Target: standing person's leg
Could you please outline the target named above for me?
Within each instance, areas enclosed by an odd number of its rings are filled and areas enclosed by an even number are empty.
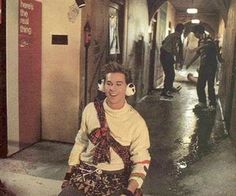
[[[163,91],[161,95],[172,97],[174,96],[168,94],[168,91],[173,87],[170,87],[174,84],[173,83],[172,81],[174,76],[173,75],[174,67],[173,67],[173,63],[174,63],[172,55],[165,51],[166,50],[161,50],[161,53],[160,58],[164,73],[165,77],[164,78],[164,86]],[[173,72],[172,70],[173,69]]]
[[[208,78],[208,91],[209,105],[215,107],[216,107],[216,98],[214,84],[215,86],[215,80],[216,70],[215,68],[209,73]]]
[[[175,78],[175,73],[174,64],[171,62],[170,61],[168,73],[169,73],[169,78],[168,91],[172,91],[173,87],[173,85]]]
[[[195,106],[198,107],[202,108],[206,107],[207,103],[206,105],[206,95],[205,88],[207,79],[206,74],[203,69],[202,71],[200,67],[199,74],[196,90],[197,88],[198,101],[200,102]]]
[[[168,67],[167,60],[167,52],[166,54],[165,50],[161,49],[160,57],[160,61],[164,72],[164,83],[163,92],[167,91],[166,90],[167,84],[167,77],[168,73],[167,68]]]
[[[164,75],[164,86],[163,91],[166,92],[167,92],[169,84],[169,79],[170,81],[169,76],[169,74],[168,65],[165,61],[162,65],[165,77]]]
[[[172,67],[174,70],[173,64],[171,68],[170,64],[166,64],[163,66],[163,70],[165,75],[164,81],[164,85],[163,92],[161,94],[162,96],[166,96],[170,98],[174,97],[170,94],[171,92],[171,90],[173,86],[173,73],[171,73],[175,71],[173,70],[172,72]]]

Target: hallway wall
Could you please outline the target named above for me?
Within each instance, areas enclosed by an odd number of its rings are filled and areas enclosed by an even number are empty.
[[[166,3],[168,3],[167,10],[167,16],[166,31],[166,35],[168,35],[170,33],[174,32],[177,20],[176,22],[176,11],[173,5],[169,2]]]
[[[70,22],[68,16],[68,12],[72,11],[71,6],[76,2],[73,0],[66,0],[68,1],[60,0],[55,1],[49,0],[43,0],[42,31],[42,139],[66,142],[73,142],[78,129],[79,113],[79,104],[80,100],[79,96],[80,82],[80,56],[81,32],[83,31],[81,28],[81,14],[82,10],[80,8],[78,16],[74,15],[74,22]],[[52,44],[52,35],[65,35],[68,39],[68,44]]]
[[[14,143],[9,150],[9,154],[14,153],[19,150],[19,104],[18,99],[19,95],[18,70],[18,63],[19,59],[18,50],[18,37],[18,8],[19,4],[18,1],[12,0],[8,0],[6,6],[6,15],[7,13],[6,20],[6,29],[6,36],[11,39],[6,39],[7,47],[7,52],[6,50],[7,56],[7,113],[8,119],[7,117],[8,122],[7,127],[8,125],[8,141],[12,141],[12,143]]]
[[[176,23],[176,11],[172,4],[168,2],[166,2],[161,5],[161,6],[157,11],[157,21],[156,26],[157,30],[156,37],[156,45],[155,58],[155,62],[154,88],[160,87],[163,81],[163,69],[161,65],[160,58],[160,48],[162,44],[162,42],[169,33],[173,33],[175,29]]]
[[[36,0],[22,1],[24,0],[18,1],[8,0],[7,5],[6,39],[7,45],[6,51],[7,53],[7,107],[8,141],[8,155],[15,153],[15,152],[40,140],[40,129],[41,123],[40,119],[41,99],[41,2]]]
[[[80,92],[81,98],[82,96],[80,111],[81,113],[86,103],[94,100],[97,94],[97,82],[100,76],[100,71],[102,67],[108,60],[108,50],[109,46],[108,39],[108,28],[109,6],[110,0],[87,0],[86,5],[83,9],[82,16],[82,30],[81,32],[82,40],[84,43],[84,33],[83,29],[87,21],[90,25],[91,29],[91,42],[88,51],[87,70],[89,73],[85,74],[85,56],[86,58],[84,44],[83,42],[81,46],[81,55],[80,59],[82,68],[80,74],[82,80]],[[87,85],[87,100],[84,99],[85,83],[85,75],[86,75]]]
[[[216,36],[217,39],[219,39],[219,45],[222,46],[223,42],[223,38],[225,30],[225,23],[223,19],[224,18],[220,19],[219,23],[218,34]]]
[[[127,23],[126,38],[127,42],[126,49],[125,64],[132,68],[133,78],[134,82],[137,88],[137,91],[135,99],[137,100],[146,94],[148,89],[149,65],[149,57],[150,47],[148,30],[149,26],[149,22],[147,6],[147,2],[144,0],[128,0],[127,3],[127,18],[126,25]]]
[[[221,80],[219,94],[222,105],[227,127],[228,128],[233,139],[236,141],[236,126],[235,122],[236,110],[236,99],[235,88],[233,88],[233,84],[234,86],[236,82],[235,60],[236,52],[236,45],[235,43],[236,39],[235,34],[236,36],[236,12],[235,14],[236,6],[236,0],[232,0],[230,6],[228,14],[228,18],[226,26],[225,35],[224,33],[223,53],[223,57],[225,61],[222,65],[222,78]],[[231,126],[230,124],[231,121]]]

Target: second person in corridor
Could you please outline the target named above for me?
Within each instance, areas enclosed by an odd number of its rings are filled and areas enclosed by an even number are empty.
[[[164,83],[164,87],[162,92],[161,95],[168,98],[172,98],[171,92],[177,90],[173,88],[173,84],[175,77],[175,72],[174,63],[178,63],[182,64],[183,60],[183,44],[181,40],[181,36],[183,32],[184,28],[184,24],[180,23],[176,25],[175,32],[170,34],[163,40],[160,53],[160,59],[163,69],[165,76]]]

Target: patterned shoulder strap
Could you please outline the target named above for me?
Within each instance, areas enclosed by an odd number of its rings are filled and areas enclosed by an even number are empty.
[[[108,130],[106,139],[110,140],[106,142],[108,142],[110,147],[112,147],[115,152],[121,157],[125,165],[126,169],[130,170],[131,163],[130,156],[130,151],[129,153],[130,146],[124,146],[122,145],[118,142],[110,135],[109,130],[110,130],[106,123],[105,112],[103,105],[103,101],[100,101],[96,100],[95,102],[94,100],[95,109],[96,107],[98,117],[100,122],[101,128],[105,128],[105,129],[107,132]],[[99,149],[104,149],[100,151],[102,152],[106,152],[103,150],[108,149],[104,147],[106,146],[105,144]],[[105,154],[108,153],[107,151]]]
[[[95,109],[96,107],[97,114],[100,124],[101,127],[105,127],[106,123],[105,111],[103,105],[103,101],[96,100],[95,102],[94,100]]]

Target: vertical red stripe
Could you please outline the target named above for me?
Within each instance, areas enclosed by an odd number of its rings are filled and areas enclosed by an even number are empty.
[[[33,0],[19,0],[19,111],[20,147],[22,148],[36,142],[40,140],[41,112],[41,46],[41,3]]]

